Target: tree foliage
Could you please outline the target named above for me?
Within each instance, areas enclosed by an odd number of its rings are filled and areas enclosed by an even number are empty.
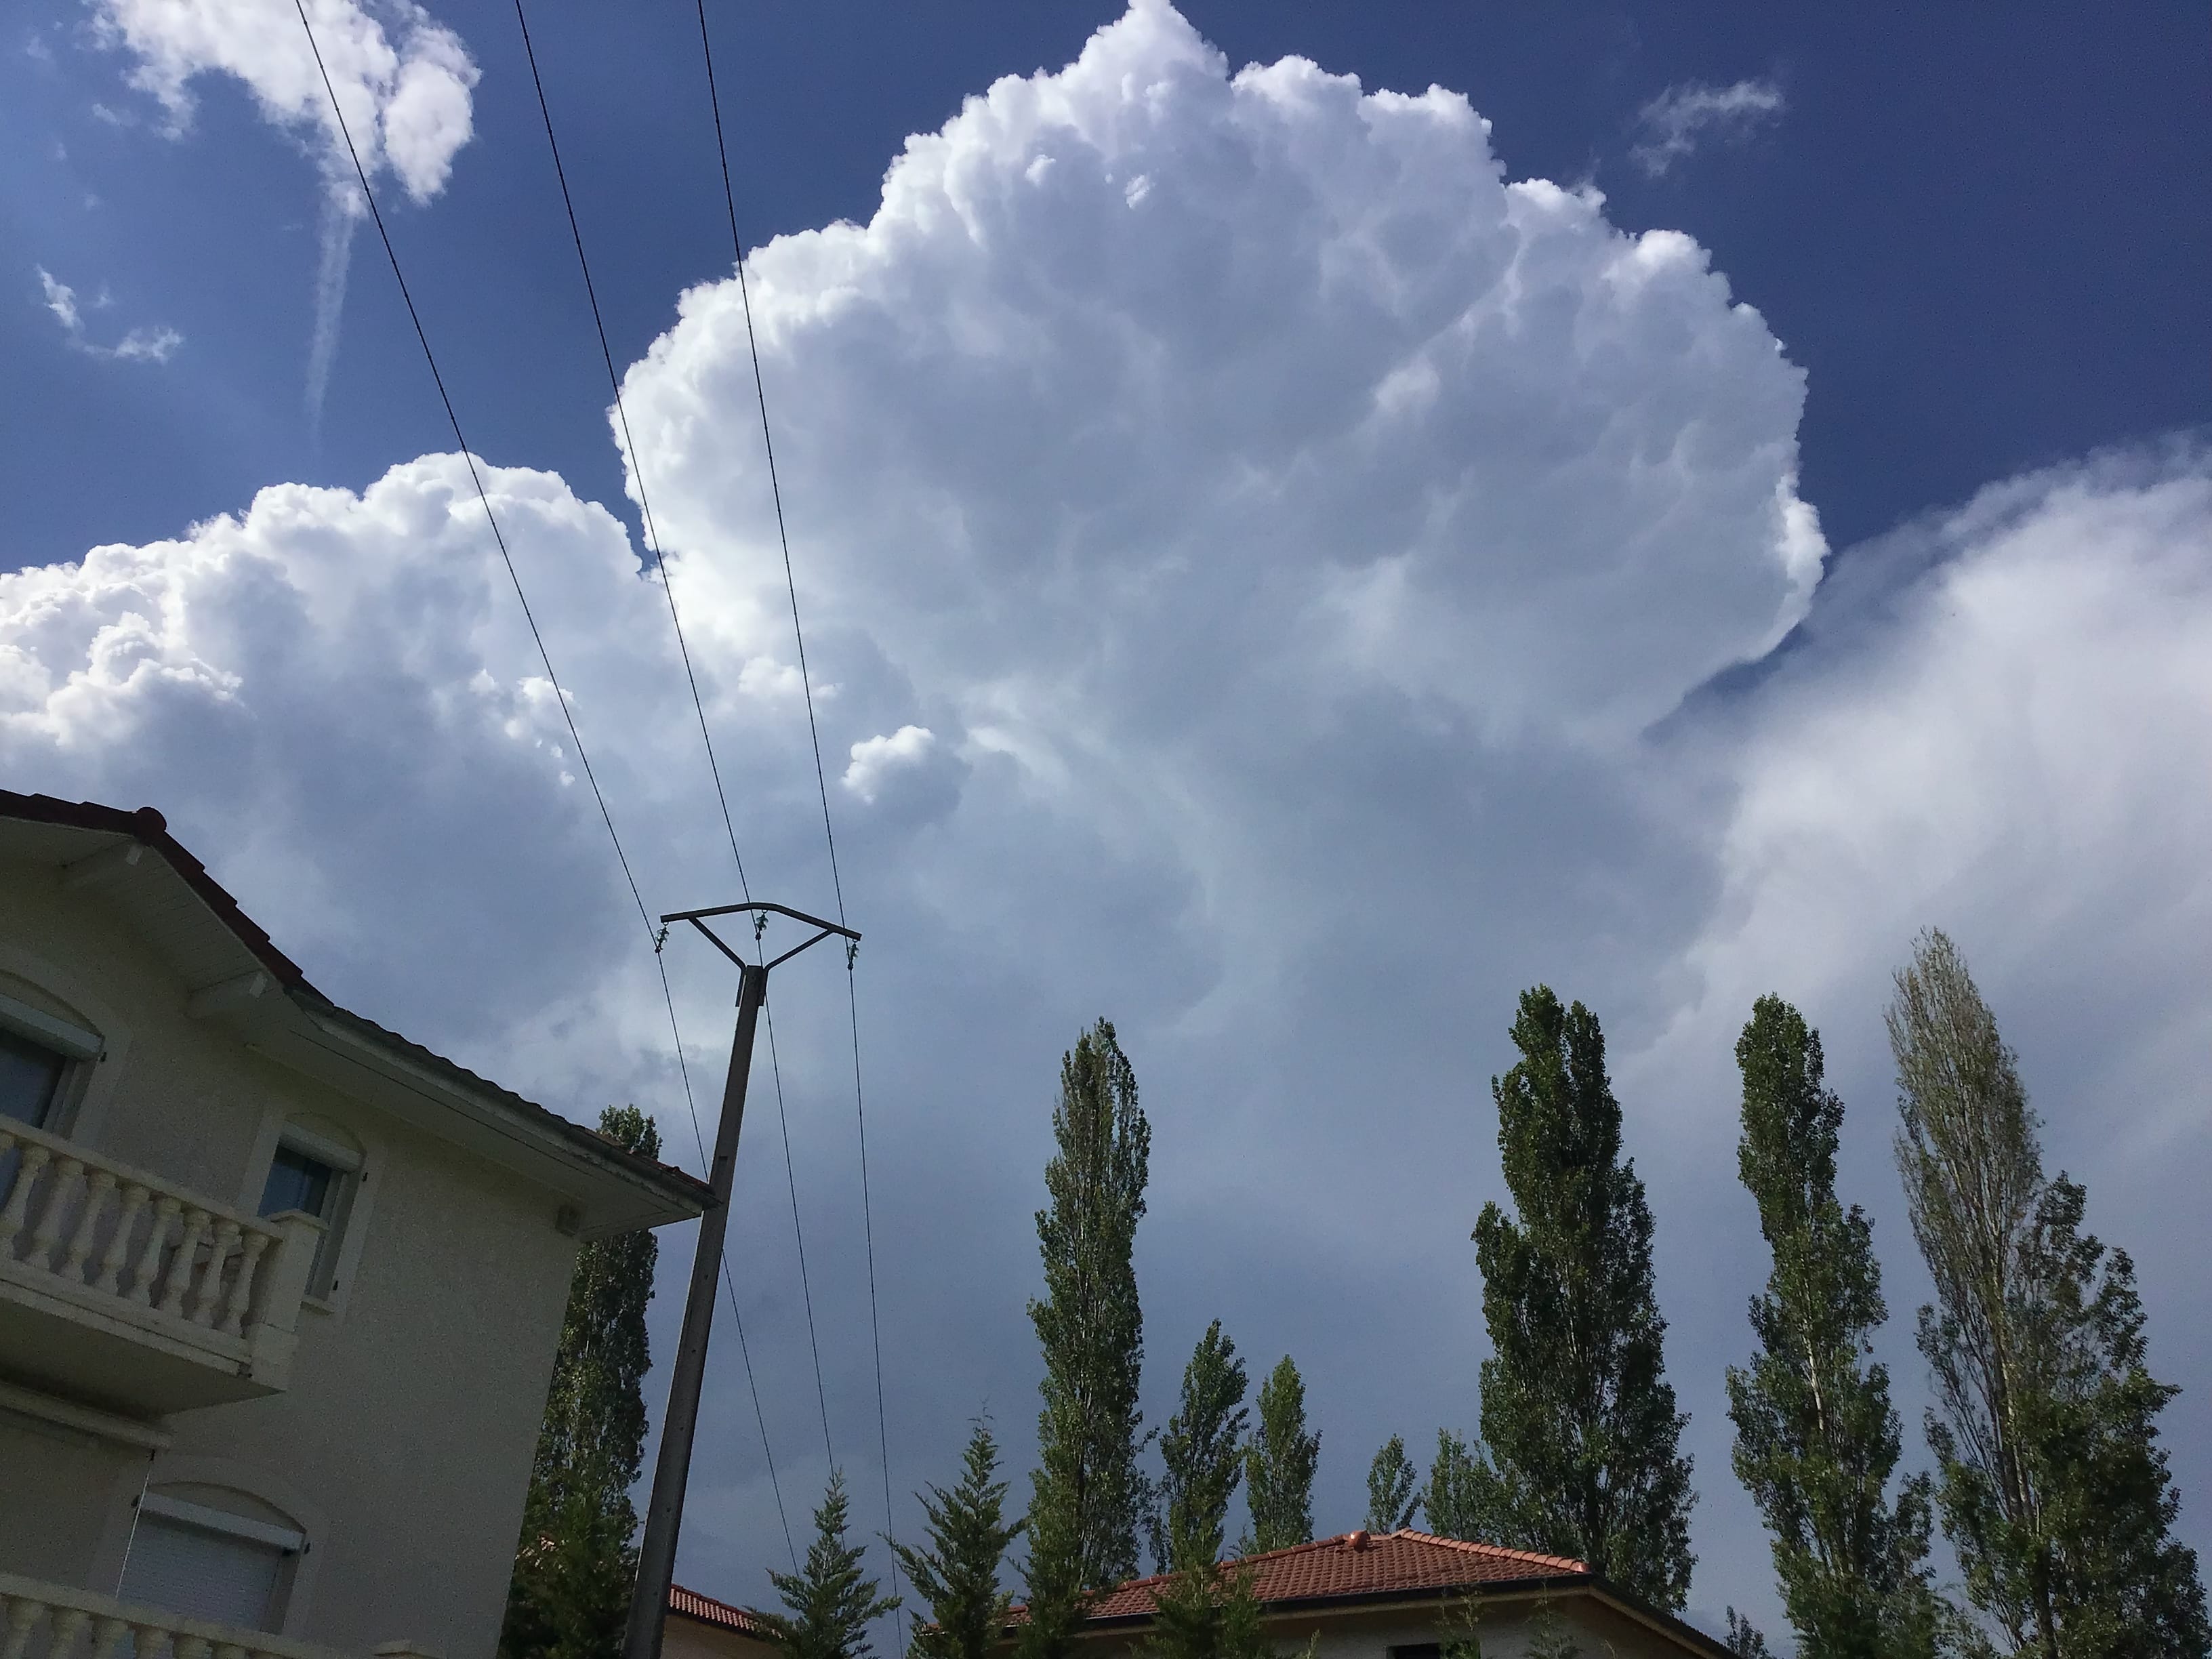
[[[1940,1624],[1926,1559],[1932,1518],[1927,1477],[1908,1479],[1892,1502],[1887,1491],[1901,1449],[1899,1419],[1890,1403],[1887,1368],[1870,1360],[1872,1334],[1887,1318],[1869,1221],[1858,1206],[1844,1211],[1835,1194],[1836,1158],[1844,1103],[1826,1087],[1820,1038],[1791,1005],[1770,995],[1759,1000],[1735,1048],[1742,1083],[1739,1173],[1755,1200],[1773,1263],[1765,1292],[1752,1300],[1749,1316],[1760,1346],[1749,1367],[1727,1370],[1729,1411],[1736,1430],[1734,1467],[1765,1519],[1787,1615],[1797,1634],[1801,1659],[1909,1659],[1934,1653]]]
[[[863,1549],[848,1540],[848,1504],[842,1471],[833,1471],[823,1503],[814,1514],[816,1531],[799,1572],[769,1571],[770,1580],[787,1611],[781,1614],[763,1613],[758,1615],[784,1659],[867,1659],[872,1650],[866,1629],[872,1620],[897,1609],[899,1599],[880,1595],[878,1582],[865,1574]]]
[[[950,1492],[933,1485],[921,1498],[928,1541],[925,1547],[891,1545],[915,1593],[929,1607],[929,1623],[916,1626],[910,1645],[912,1659],[984,1659],[997,1646],[1006,1627],[1012,1596],[1000,1587],[1000,1574],[1007,1548],[1022,1529],[1022,1522],[1004,1518],[1007,1484],[996,1479],[999,1452],[987,1420],[977,1420],[965,1449],[960,1481]]]
[[[1312,1491],[1317,1464],[1320,1434],[1307,1429],[1304,1382],[1292,1359],[1285,1354],[1262,1384],[1258,1397],[1258,1423],[1246,1454],[1246,1493],[1252,1522],[1250,1550],[1262,1552],[1306,1543],[1313,1540]]]
[[[1180,1409],[1170,1419],[1160,1441],[1164,1477],[1160,1486],[1161,1514],[1154,1523],[1153,1551],[1159,1571],[1181,1571],[1196,1564],[1218,1562],[1224,1541],[1228,1508],[1243,1470],[1248,1377],[1245,1365],[1216,1319],[1198,1343],[1183,1374]]]
[[[1367,1481],[1369,1504],[1365,1529],[1378,1534],[1393,1532],[1410,1525],[1415,1511],[1420,1507],[1419,1471],[1407,1454],[1402,1437],[1393,1435],[1371,1460]]]
[[[1134,1575],[1139,1522],[1149,1505],[1149,1489],[1139,1470],[1142,1319],[1132,1259],[1136,1227],[1144,1212],[1151,1138],[1133,1070],[1109,1021],[1101,1018],[1062,1059],[1060,1097],[1053,1114],[1055,1152],[1046,1169],[1048,1206],[1036,1215],[1047,1294],[1029,1305],[1044,1359],[1037,1467],[1026,1522],[1029,1619],[1021,1640],[1026,1659],[1049,1659],[1063,1651],[1085,1594]]]
[[[635,1510],[628,1494],[640,1471],[647,1422],[641,1383],[651,1361],[645,1320],[659,1249],[653,1232],[642,1229],[610,1239],[586,1243],[578,1251],[526,1503],[523,1528],[500,1639],[501,1659],[611,1659],[622,1649],[636,1563]],[[661,1143],[653,1121],[634,1106],[603,1111],[599,1131],[614,1144],[648,1158],[658,1157]]]
[[[1493,1357],[1482,1364],[1481,1428],[1502,1527],[1498,1541],[1582,1559],[1616,1583],[1669,1609],[1683,1605],[1693,1559],[1687,1541],[1691,1464],[1678,1450],[1685,1417],[1663,1373],[1663,1323],[1656,1307],[1651,1257],[1652,1221],[1641,1182],[1621,1156],[1621,1112],[1607,1080],[1600,1022],[1579,1002],[1565,1009],[1547,987],[1524,993],[1511,1034],[1522,1058],[1493,1085],[1505,1181],[1519,1214],[1486,1204],[1474,1231]]]
[[[1428,1529],[1439,1535],[1471,1542],[1502,1542],[1516,1529],[1515,1518],[1502,1512],[1503,1497],[1499,1478],[1478,1449],[1471,1450],[1465,1441],[1448,1430],[1439,1430],[1437,1449],[1419,1502],[1426,1513]]]
[[[2087,1195],[2078,1182],[2044,1177],[2039,1129],[2016,1066],[1954,945],[1938,931],[1917,939],[1911,963],[1899,971],[1887,1020],[1898,1075],[1901,1121],[1895,1146],[1915,1233],[1935,1283],[1938,1301],[1920,1311],[1919,1345],[1935,1375],[1936,1401],[1927,1426],[1941,1473],[1940,1508],[1971,1598],[2018,1654],[2058,1659],[2206,1655],[2212,1644],[2195,1553],[2171,1537],[2179,1507],[2155,1422],[2175,1390],[2147,1371],[2142,1315],[2130,1258],[2081,1231]]]

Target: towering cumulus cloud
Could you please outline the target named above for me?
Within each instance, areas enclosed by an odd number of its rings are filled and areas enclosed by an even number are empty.
[[[1234,72],[1175,11],[1140,0],[1059,72],[1001,81],[893,161],[874,216],[777,240],[749,264],[847,899],[862,930],[862,1010],[887,1352],[930,1356],[890,1375],[899,1489],[945,1468],[979,1399],[1017,1436],[1035,1359],[1023,1310],[1054,1061],[1083,1022],[1107,1012],[1138,1059],[1156,1132],[1146,1317],[1169,1353],[1220,1315],[1253,1352],[1296,1353],[1329,1437],[1319,1510],[1356,1516],[1359,1463],[1389,1433],[1474,1426],[1474,1213],[1497,1187],[1486,1091],[1517,989],[1542,979],[1604,1012],[1658,1223],[1662,1286],[1699,1468],[1703,1601],[1764,1595],[1763,1555],[1728,1472],[1717,1353],[1736,1354],[1756,1227],[1732,1182],[1729,1045],[1757,991],[1803,996],[1867,1133],[1880,1133],[1879,996],[1888,964],[1923,921],[1952,928],[1999,1000],[2127,1063],[2129,1133],[2204,1138],[2202,1106],[2152,1105],[2211,1016],[2201,976],[2173,971],[2102,1036],[2065,1012],[2075,964],[2180,963],[2204,917],[2199,849],[2212,836],[2204,456],[2126,457],[2006,485],[1960,512],[1832,562],[1795,483],[1803,376],[1687,237],[1615,229],[1597,195],[1504,178],[1482,119],[1455,94],[1375,92],[1296,58]],[[27,786],[162,807],[326,988],[579,1114],[636,1098],[689,1142],[645,935],[458,461],[427,457],[349,493],[285,486],[173,540],[0,579],[0,763]],[[756,893],[820,912],[835,903],[734,277],[694,286],[625,393]],[[716,902],[737,886],[662,600],[613,519],[541,472],[492,474],[513,549],[652,911]],[[777,1032],[840,1450],[873,1423],[842,981],[811,957],[778,971]],[[735,1261],[787,1494],[820,1485],[781,1170],[749,1155]],[[721,1400],[684,1538],[702,1565],[781,1554],[750,1419]],[[725,1030],[729,980],[669,944],[687,1035]],[[2074,1072],[2039,1097],[2058,1131]]]
[[[101,39],[136,59],[130,80],[161,104],[172,131],[181,131],[192,115],[191,82],[206,73],[232,76],[248,87],[265,118],[299,137],[318,161],[325,191],[314,326],[307,377],[309,407],[319,411],[333,358],[353,228],[363,212],[354,165],[331,110],[321,73],[327,71],[356,150],[372,182],[388,170],[417,204],[428,201],[444,187],[455,155],[472,134],[472,91],[479,74],[460,39],[411,0],[308,0],[305,9],[314,31],[314,47],[291,7],[240,0],[96,0],[95,27]]]

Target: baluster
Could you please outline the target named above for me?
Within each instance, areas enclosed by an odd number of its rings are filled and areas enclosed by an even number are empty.
[[[9,1603],[4,1645],[0,1645],[0,1659],[22,1659],[28,1647],[33,1631],[45,1608],[42,1603],[29,1597],[18,1595]]]
[[[244,1235],[240,1261],[219,1328],[226,1334],[240,1335],[250,1303],[260,1260],[270,1243],[268,1236],[257,1231]]]
[[[131,1626],[133,1659],[153,1659],[166,1646],[171,1645],[171,1633],[165,1626],[155,1624],[136,1623]]]
[[[182,1316],[185,1294],[191,1282],[198,1248],[208,1232],[210,1217],[198,1206],[185,1206],[181,1238],[168,1267],[158,1310],[169,1316]]]
[[[125,1183],[112,1235],[103,1255],[94,1288],[110,1295],[119,1294],[121,1271],[129,1254],[130,1240],[138,1216],[149,1200],[149,1189],[141,1183]]]
[[[27,1264],[52,1272],[67,1205],[85,1170],[82,1161],[65,1155],[55,1164],[55,1170],[40,1218],[33,1226],[30,1245],[23,1259]]]
[[[165,1194],[156,1199],[148,1235],[135,1272],[131,1297],[143,1306],[152,1307],[157,1292],[157,1277],[163,1251],[173,1221],[181,1208],[180,1200]]]
[[[176,1632],[172,1632],[172,1645],[173,1659],[209,1659],[211,1644],[208,1638]]]
[[[128,1620],[108,1614],[96,1622],[87,1659],[115,1659],[123,1638],[131,1632],[131,1627]]]
[[[242,1644],[233,1643],[222,1643],[215,1648],[215,1659],[246,1659],[246,1650]]]
[[[204,1327],[212,1325],[219,1310],[224,1269],[239,1240],[241,1229],[236,1221],[226,1218],[218,1223],[210,1249],[193,1293],[189,1316],[192,1322]]]
[[[39,1176],[52,1156],[51,1149],[37,1142],[24,1145],[15,1178],[4,1208],[0,1210],[0,1257],[10,1254],[13,1239],[25,1222],[31,1197]],[[9,1135],[10,1142],[18,1142],[20,1138]]]
[[[117,1187],[117,1176],[104,1169],[95,1169],[88,1181],[83,1206],[61,1267],[61,1276],[75,1283],[83,1283],[85,1267],[91,1253],[99,1222],[106,1206],[107,1195]]]
[[[91,1624],[92,1615],[88,1610],[68,1607],[59,1611],[55,1618],[52,1638],[45,1659],[71,1659],[78,1638]]]

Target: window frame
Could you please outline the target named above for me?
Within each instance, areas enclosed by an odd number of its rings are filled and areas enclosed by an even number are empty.
[[[70,1131],[91,1068],[107,1055],[107,1044],[100,1032],[48,1012],[0,990],[0,1032],[19,1043],[45,1051],[60,1061],[42,1119],[31,1126],[49,1133],[67,1134]]]
[[[263,1163],[260,1188],[252,1206],[257,1215],[278,1153],[287,1149],[322,1164],[332,1172],[319,1219],[325,1224],[305,1293],[306,1304],[326,1312],[337,1311],[345,1284],[342,1273],[356,1258],[349,1247],[360,1191],[368,1174],[368,1154],[321,1133],[287,1115],[280,1120]]]

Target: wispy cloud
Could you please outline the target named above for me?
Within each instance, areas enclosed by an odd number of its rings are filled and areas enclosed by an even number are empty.
[[[1737,143],[1785,112],[1786,103],[1780,87],[1770,80],[1742,80],[1724,87],[1687,82],[1669,88],[1643,107],[1636,122],[1640,138],[1631,152],[1634,160],[1650,177],[1660,177],[1711,139]]]
[[[112,345],[103,345],[90,339],[82,314],[86,306],[70,285],[59,282],[41,266],[37,270],[46,308],[59,322],[71,346],[88,356],[109,361],[167,362],[184,343],[185,337],[178,330],[165,325],[141,325],[131,329]],[[105,292],[88,303],[93,309],[102,308],[110,302]]]
[[[325,187],[305,397],[311,418],[318,418],[335,356],[353,232],[363,212],[351,154],[331,113],[321,73],[327,69],[362,166],[371,179],[394,175],[414,203],[426,204],[444,189],[454,156],[472,134],[472,91],[480,73],[459,37],[412,0],[309,0],[307,8],[325,60],[318,69],[306,33],[230,0],[95,0],[94,25],[100,39],[137,59],[128,80],[159,104],[166,130],[173,136],[187,129],[193,112],[192,82],[207,73],[231,76],[251,90],[265,120],[296,137],[316,161]],[[128,119],[95,105],[102,118]]]

